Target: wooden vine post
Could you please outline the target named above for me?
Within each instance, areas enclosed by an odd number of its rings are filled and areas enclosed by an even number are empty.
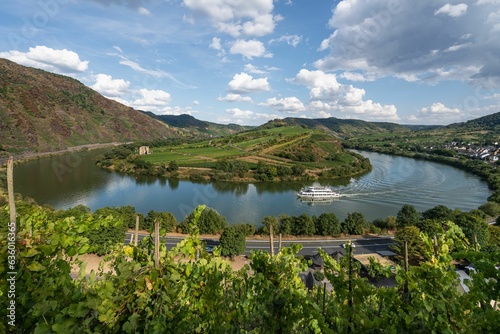
[[[159,229],[159,223],[157,220],[155,223],[154,243],[154,255],[155,267],[158,268],[159,266],[159,248],[160,244]]]
[[[13,166],[14,162],[12,156],[10,156],[7,162],[7,178],[8,198],[9,204],[10,218],[10,222],[14,227],[14,233],[17,234],[16,217],[16,211],[15,200],[13,184]]]
[[[353,273],[352,262],[353,256],[352,251],[353,253],[353,249],[351,241],[346,242],[346,249],[348,253],[348,297],[348,304],[350,311],[349,318],[349,322],[348,333],[351,333],[353,328],[354,323],[353,322],[354,307],[353,300],[353,289],[352,285]]]
[[[270,241],[270,252],[271,256],[274,256],[274,248],[273,231],[273,227],[271,222],[269,225]]]
[[[139,222],[139,215],[136,214],[136,221],[135,232],[134,245],[137,246],[138,244],[138,238]]]

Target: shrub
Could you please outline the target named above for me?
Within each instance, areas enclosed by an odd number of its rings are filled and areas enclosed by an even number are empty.
[[[201,213],[199,218],[197,222],[198,229],[200,234],[217,234],[222,232],[228,225],[225,217],[219,214],[218,212],[211,208],[206,207]],[[189,225],[193,222],[194,216],[194,211],[179,225],[183,233],[190,233],[189,229]]]
[[[221,248],[221,255],[226,256],[233,258],[233,257],[244,253],[245,252],[246,244],[245,235],[232,226],[228,226],[230,227],[225,228],[221,235],[219,240]]]

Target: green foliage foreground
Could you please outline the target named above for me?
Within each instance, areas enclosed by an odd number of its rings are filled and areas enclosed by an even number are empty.
[[[473,256],[479,270],[470,283],[470,293],[462,294],[457,289],[459,281],[451,265],[450,249],[456,248],[453,235],[445,233],[438,237],[438,247],[425,235],[421,234],[424,250],[422,262],[406,271],[398,266],[395,270],[396,287],[376,288],[359,275],[359,266],[346,256],[337,262],[320,249],[325,263],[324,276],[332,283],[332,289],[324,294],[322,289],[307,289],[298,275],[307,266],[297,256],[299,245],[283,249],[275,256],[259,251],[251,253],[251,265],[234,272],[230,263],[215,250],[213,255],[206,254],[196,226],[204,208],[200,207],[193,212],[192,234],[169,251],[161,244],[159,265],[155,266],[151,239],[145,238],[140,246],[118,244],[106,258],[110,271],[100,270],[87,275],[78,256],[90,251],[84,233],[100,222],[83,218],[63,218],[51,222],[42,208],[32,211],[19,221],[16,245],[15,328],[8,323],[6,291],[8,287],[6,259],[9,241],[3,233],[0,240],[0,332],[37,333],[500,333],[500,312],[493,309],[490,300],[499,298],[500,271],[492,266],[500,261],[498,254],[464,253],[464,257]],[[71,274],[71,266],[81,267],[80,272],[75,278]]]

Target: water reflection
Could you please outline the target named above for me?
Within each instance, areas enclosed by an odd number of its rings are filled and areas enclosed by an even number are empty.
[[[223,214],[232,223],[242,222],[259,224],[264,216],[282,214],[299,215],[305,212],[311,216],[332,211],[342,220],[351,212],[361,212],[369,220],[396,214],[403,204],[412,204],[421,212],[439,204],[468,211],[486,202],[490,192],[486,184],[477,177],[445,165],[399,157],[363,152],[373,164],[372,172],[358,177],[336,180],[326,180],[317,183],[340,192],[342,197],[338,200],[325,203],[303,202],[296,197],[302,187],[311,186],[315,182],[275,182],[250,184],[246,183],[220,182],[211,183],[141,176],[137,177],[110,172],[95,166],[97,152],[82,152],[77,156],[55,157],[28,162],[16,166],[14,172],[16,191],[33,198],[41,204],[49,204],[56,208],[66,208],[80,204],[88,205],[92,210],[106,206],[133,205],[137,211],[145,214],[151,210],[172,212],[180,221],[199,204],[205,204]]]
[[[248,183],[244,183],[222,182],[216,182],[212,184],[212,185],[214,189],[215,190],[220,193],[229,193],[234,195],[235,196],[242,196],[247,194],[249,190],[249,185]]]

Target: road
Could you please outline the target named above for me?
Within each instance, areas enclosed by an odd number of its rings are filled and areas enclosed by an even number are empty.
[[[319,247],[320,247],[329,253],[343,249],[341,245],[345,243],[349,240],[352,240],[355,245],[354,254],[363,254],[374,253],[378,251],[390,251],[390,245],[394,243],[393,238],[383,236],[385,237],[364,237],[353,239],[318,240],[282,240],[282,247],[288,247],[293,244],[301,244],[304,246],[298,254],[300,255],[309,256],[316,254]],[[268,240],[253,240],[247,239],[246,244],[246,250],[245,254],[247,255],[253,250],[263,250],[269,252],[270,250],[270,245]],[[182,237],[165,237],[164,239],[168,249],[170,249],[183,239]],[[202,239],[209,246],[217,246],[219,243],[217,238],[211,239]],[[133,242],[133,233],[126,232],[125,243]],[[279,246],[279,241],[274,241],[275,253]],[[139,234],[139,240],[149,235],[147,234]]]

